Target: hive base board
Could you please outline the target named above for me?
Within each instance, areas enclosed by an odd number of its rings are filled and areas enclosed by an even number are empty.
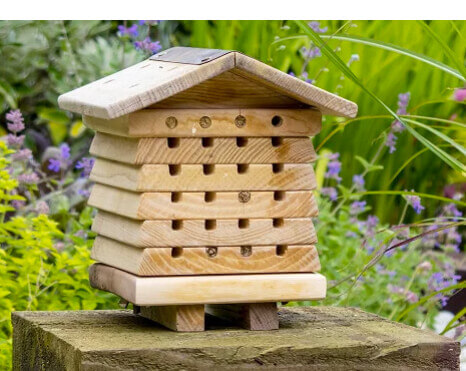
[[[179,332],[197,332],[205,330],[205,313],[237,325],[246,329],[254,331],[263,330],[275,330],[279,328],[278,311],[276,302],[270,302],[268,303],[258,303],[215,305],[183,305],[161,306],[134,306],[134,313],[160,324],[172,330]]]
[[[101,264],[94,264],[90,269],[90,283],[92,287],[114,293],[127,301],[139,306],[193,305],[198,304],[227,304],[315,300],[326,298],[326,280],[323,275],[316,273],[251,274],[239,275],[186,276],[163,277],[139,277],[112,267]]]

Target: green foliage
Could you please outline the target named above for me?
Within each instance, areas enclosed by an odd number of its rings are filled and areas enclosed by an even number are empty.
[[[99,292],[90,288],[87,269],[91,263],[90,256],[91,236],[88,232],[91,224],[91,208],[84,209],[78,220],[71,220],[65,234],[60,230],[56,221],[43,214],[30,214],[23,216],[11,216],[15,210],[11,205],[12,200],[24,200],[23,196],[15,195],[19,183],[9,175],[7,168],[10,164],[9,156],[14,152],[7,149],[4,142],[0,141],[0,218],[3,222],[0,226],[0,305],[0,369],[9,369],[11,362],[11,329],[10,315],[12,311],[31,310],[70,310],[106,308],[114,306],[116,302],[112,295]]]

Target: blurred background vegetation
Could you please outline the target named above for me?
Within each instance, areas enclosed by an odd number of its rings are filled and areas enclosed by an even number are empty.
[[[134,49],[132,44],[117,34],[118,21],[31,21],[17,22],[5,21],[0,23],[0,119],[9,108],[19,107],[30,124],[27,132],[28,142],[39,152],[51,143],[56,145],[64,141],[70,142],[77,151],[86,151],[92,133],[85,130],[79,118],[58,110],[56,104],[58,95],[144,59],[147,55]],[[303,71],[304,59],[300,48],[309,46],[305,39],[291,39],[273,43],[278,38],[285,38],[297,34],[298,28],[293,22],[275,21],[163,21],[158,24],[155,36],[164,49],[176,45],[238,50],[287,72],[292,72],[299,76],[304,70],[317,86],[338,94],[359,104],[359,117],[386,115],[382,107],[353,83],[345,78],[324,56],[311,59]],[[451,118],[464,123],[465,105],[452,99],[453,87],[462,87],[463,81],[423,62],[389,51],[347,41],[330,40],[329,44],[345,62],[355,55],[359,58],[350,67],[364,84],[395,110],[398,93],[411,92],[410,114],[434,117]],[[464,174],[452,170],[429,151],[424,152],[406,166],[396,178],[391,179],[405,162],[425,147],[409,134],[404,133],[398,137],[397,150],[384,161],[384,172],[368,174],[365,187],[369,190],[410,190],[441,195],[445,186],[464,182]],[[391,43],[428,56],[445,63],[450,63],[444,51],[434,39],[415,21],[323,21],[320,26],[328,28],[328,35],[336,31]],[[371,159],[383,131],[387,129],[392,119],[374,119],[353,122],[326,141],[324,147],[341,154],[343,184],[349,185],[352,175],[360,172],[360,164],[353,159],[355,155]],[[434,21],[429,25],[448,45],[454,53],[464,59],[466,22]],[[381,196],[368,199],[380,219],[391,223],[399,219],[402,207],[394,196]],[[316,147],[344,120],[328,117],[322,132],[315,140]],[[458,142],[464,143],[466,132],[433,122],[434,127],[439,127]],[[435,212],[435,207],[428,207],[431,217]]]

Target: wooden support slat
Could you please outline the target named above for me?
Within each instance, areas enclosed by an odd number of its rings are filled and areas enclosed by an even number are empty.
[[[321,131],[321,113],[313,108],[298,109],[222,108],[218,109],[206,108],[204,109],[145,109],[111,120],[107,120],[90,116],[83,116],[84,124],[93,130],[116,135],[132,137],[224,137],[228,136],[237,137],[241,136],[254,137],[283,136],[295,137],[300,136],[313,136]]]
[[[228,321],[233,322],[246,329],[254,331],[263,330],[277,330],[279,327],[278,310],[276,302],[270,303],[260,303],[238,304],[226,304],[206,305],[205,312],[213,316],[221,318]]]
[[[315,151],[309,138],[301,137],[287,137],[251,138],[246,137],[198,138],[143,138],[139,139],[115,136],[97,132],[90,149],[90,153],[95,156],[119,162],[138,165],[145,164],[223,164],[252,163],[256,164],[279,163],[309,163],[316,159]]]
[[[121,243],[98,235],[94,242],[91,255],[92,259],[110,266],[115,267],[139,276],[205,275],[214,274],[233,274],[315,272],[321,270],[317,251],[313,245],[296,245],[225,247],[186,247],[166,248],[162,247],[146,248],[140,248]]]
[[[272,245],[278,244],[299,245],[316,244],[316,235],[311,218],[275,219],[250,219],[248,228],[241,228],[237,219],[208,220],[187,220],[181,221],[159,220],[137,221],[105,212],[99,211],[92,226],[93,231],[106,237],[138,247],[146,247],[215,246]]]
[[[162,165],[148,164],[138,167],[101,159],[97,159],[91,173],[90,179],[95,182],[133,191],[144,192],[221,191],[248,191],[313,190],[316,186],[313,168],[311,164],[262,164],[240,165],[229,164],[217,165]]]
[[[138,306],[179,305],[244,303],[314,300],[325,298],[326,290],[326,278],[319,273],[294,273],[272,274],[201,276],[149,277],[138,277],[124,271],[101,264],[94,264],[90,269],[90,282],[92,287],[113,293]]]
[[[172,330],[180,332],[197,332],[205,330],[205,318],[204,305],[174,305],[172,306],[140,306],[138,314],[141,316],[156,322]]]
[[[181,193],[165,192],[135,193],[99,184],[94,184],[88,204],[99,209],[134,219],[143,220],[166,219],[210,219],[255,218],[297,218],[317,216],[318,210],[312,191],[248,192],[185,192]]]

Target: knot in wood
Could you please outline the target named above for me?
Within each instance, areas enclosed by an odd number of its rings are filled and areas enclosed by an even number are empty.
[[[203,118],[202,116],[199,123],[202,128],[207,128],[211,126],[211,119],[207,116],[203,116]]]
[[[240,115],[238,115],[235,119],[235,125],[239,128],[241,128],[245,126],[246,124],[246,118],[244,116]]]
[[[217,254],[217,247],[208,247],[207,249],[206,247],[206,252],[209,257],[211,258],[216,256]]]
[[[175,128],[176,127],[178,122],[177,121],[176,117],[172,116],[170,116],[166,118],[165,122],[167,127],[171,129]]]
[[[241,246],[241,254],[243,257],[247,257],[251,256],[252,252],[252,247],[250,246]]]
[[[238,197],[240,202],[245,203],[249,201],[251,197],[251,196],[250,192],[245,191],[241,191],[240,193],[239,191]]]

